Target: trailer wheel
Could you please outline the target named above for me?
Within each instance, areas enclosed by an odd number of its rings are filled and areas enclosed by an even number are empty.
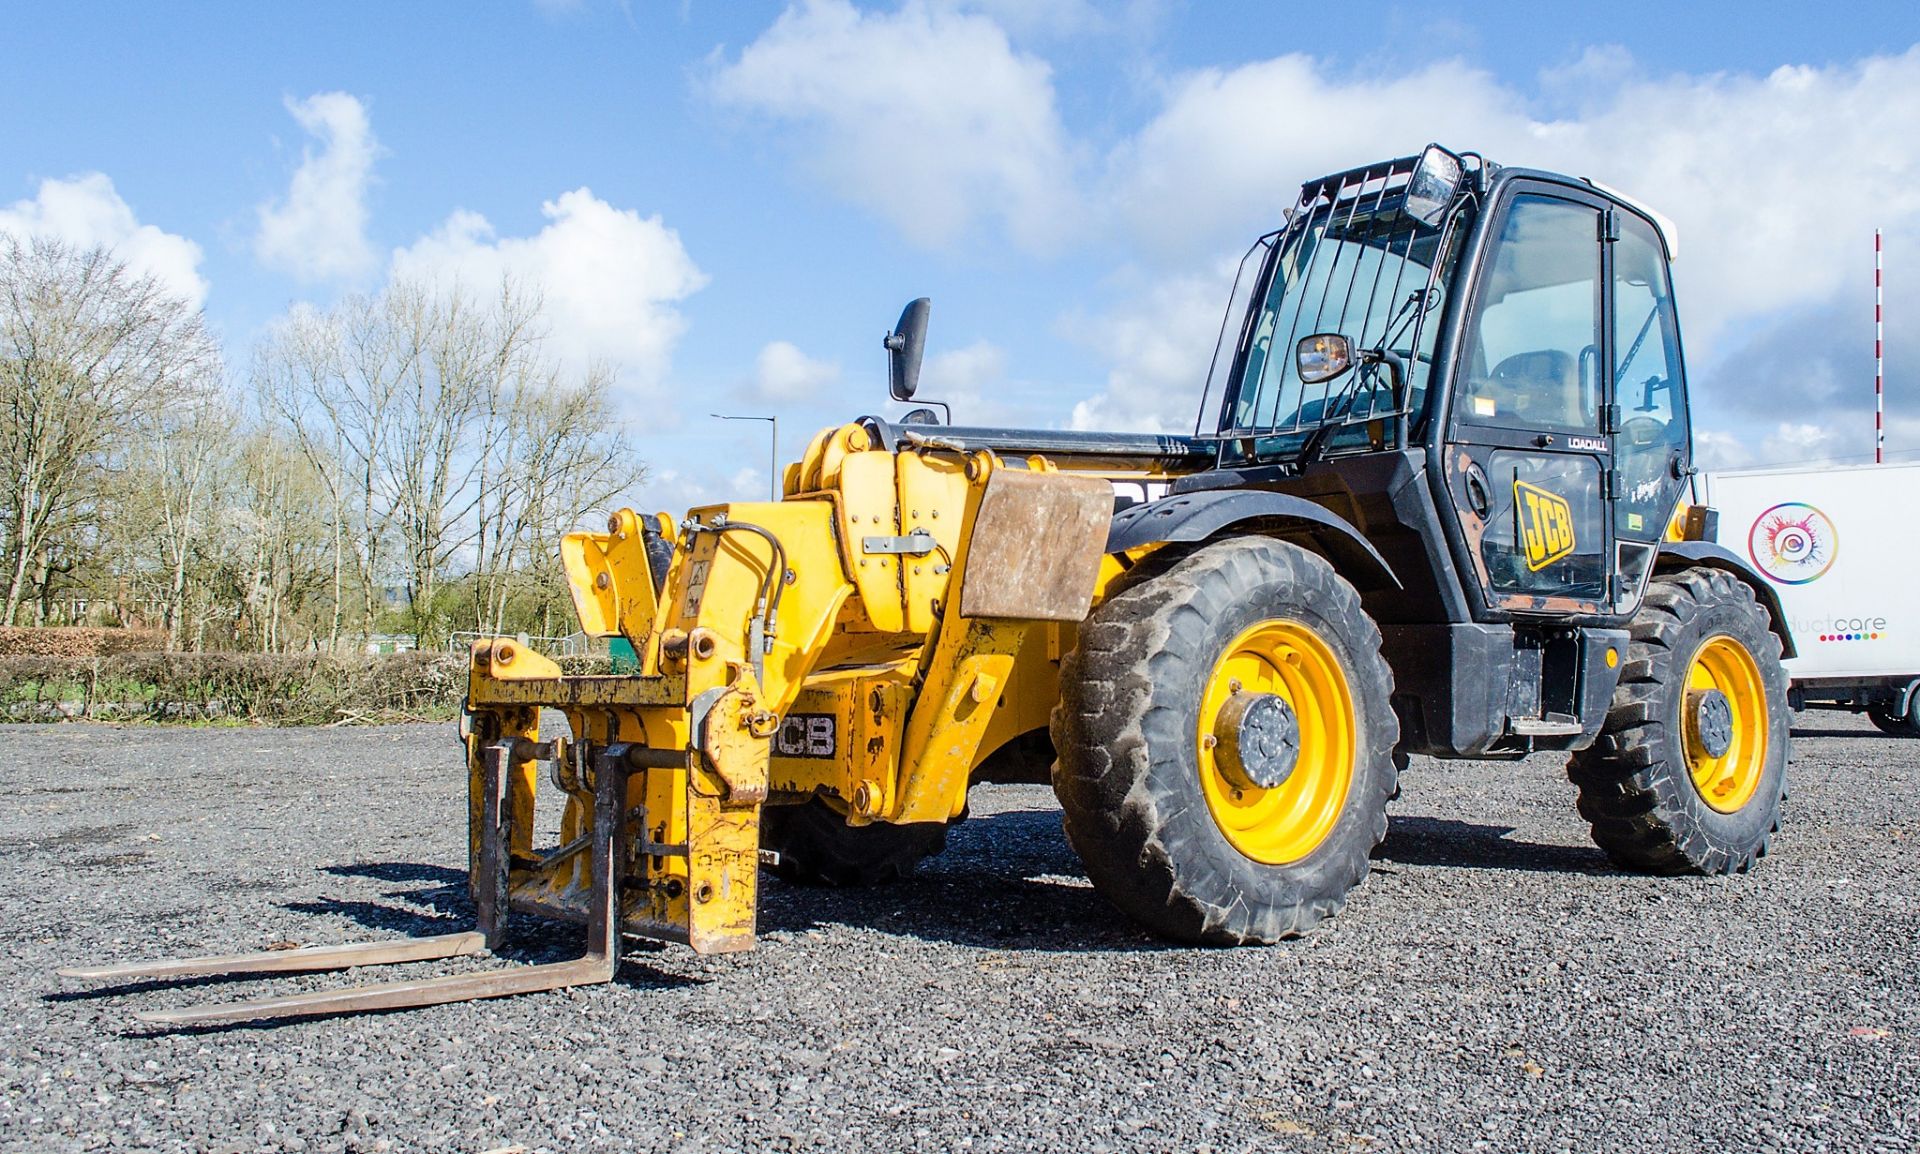
[[[1595,842],[1621,867],[1662,874],[1743,872],[1768,851],[1771,834],[1778,831],[1790,740],[1787,678],[1780,661],[1781,645],[1749,588],[1735,576],[1718,570],[1694,568],[1656,577],[1631,628],[1631,641],[1602,733],[1589,749],[1574,754],[1567,767]]]
[[[818,797],[800,805],[764,806],[761,815],[761,846],[778,854],[777,864],[772,867],[777,876],[796,883],[844,887],[864,887],[901,879],[911,874],[919,862],[944,850],[948,825],[938,823],[848,825],[844,816]]]
[[[1873,707],[1868,710],[1868,716],[1874,725],[1883,732],[1894,736],[1909,737],[1920,736],[1920,710],[1911,709],[1904,715],[1884,707]]]
[[[1244,537],[1210,545],[1102,603],[1079,632],[1079,647],[1064,660],[1051,734],[1059,754],[1052,774],[1068,838],[1100,892],[1121,910],[1168,938],[1212,944],[1266,943],[1301,934],[1339,910],[1370,869],[1370,853],[1386,834],[1386,802],[1396,787],[1398,722],[1389,706],[1393,677],[1380,652],[1380,636],[1352,587],[1322,558],[1290,543]]]

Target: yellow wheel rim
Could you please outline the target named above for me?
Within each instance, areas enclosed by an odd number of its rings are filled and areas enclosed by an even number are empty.
[[[1757,664],[1744,646],[1730,636],[1717,635],[1705,640],[1690,664],[1681,707],[1686,755],[1692,784],[1708,806],[1722,813],[1737,812],[1753,798],[1764,772],[1768,753],[1769,719],[1765,689]],[[1731,712],[1731,734],[1723,753],[1715,757],[1708,748],[1695,717],[1696,694],[1716,690],[1723,695]]]
[[[1357,718],[1347,677],[1332,649],[1307,625],[1294,621],[1270,619],[1252,625],[1232,640],[1212,669],[1204,692],[1196,737],[1200,781],[1211,815],[1230,844],[1249,858],[1266,864],[1285,865],[1305,858],[1327,839],[1342,812],[1353,780],[1357,748]],[[1279,695],[1292,708],[1299,730],[1299,752],[1290,776],[1272,788],[1260,788],[1235,775],[1215,756],[1217,724],[1230,696],[1242,692]]]

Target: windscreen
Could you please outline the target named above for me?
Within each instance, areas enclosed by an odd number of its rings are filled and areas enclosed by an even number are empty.
[[[1433,270],[1441,252],[1444,226],[1430,226],[1403,212],[1407,179],[1416,157],[1328,178],[1306,186],[1286,228],[1278,236],[1241,331],[1219,429],[1225,436],[1254,438],[1260,455],[1299,445],[1314,429],[1331,422],[1364,422],[1394,412],[1389,376],[1379,366],[1367,366],[1328,381],[1306,386],[1298,376],[1293,349],[1303,337],[1327,332],[1346,336],[1356,351],[1382,349],[1398,352],[1406,363],[1415,413],[1423,402],[1438,325],[1422,325],[1425,317],[1438,314],[1442,281]]]

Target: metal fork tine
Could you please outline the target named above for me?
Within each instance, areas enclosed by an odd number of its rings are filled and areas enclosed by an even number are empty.
[[[592,867],[586,954],[577,960],[230,1003],[136,1013],[144,1023],[177,1027],[401,1009],[500,997],[612,981],[621,958],[621,905],[628,837],[626,826],[632,747],[618,742],[601,751],[595,766],[594,820],[590,833]],[[187,959],[106,967],[77,967],[59,970],[63,976],[106,981],[325,970],[481,953],[504,932],[509,894],[506,839],[511,829],[500,806],[489,807],[483,841],[493,846],[478,874],[481,931],[426,938]],[[520,751],[516,745],[490,761],[490,787],[500,792],[509,755]]]
[[[485,936],[474,931],[455,934],[387,941],[311,947],[233,955],[199,957],[99,967],[70,967],[58,969],[59,976],[85,980],[115,982],[257,973],[279,973],[319,971],[445,958],[484,952]]]
[[[415,981],[396,982],[232,1003],[136,1013],[137,1020],[176,1028],[266,1019],[281,1019],[411,1008],[521,994],[610,981],[617,963],[609,958],[590,955],[570,962],[528,966]]]

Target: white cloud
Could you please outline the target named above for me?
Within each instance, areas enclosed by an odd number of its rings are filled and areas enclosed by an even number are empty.
[[[1735,318],[1823,299],[1837,290],[1850,262],[1836,258],[1836,239],[1869,235],[1875,223],[1913,225],[1920,216],[1920,144],[1910,127],[1920,121],[1920,46],[1902,55],[1825,68],[1783,67],[1762,78],[1735,74],[1647,79],[1632,75],[1617,50],[1589,56],[1543,85],[1556,93],[1577,82],[1585,93],[1580,115],[1556,121],[1531,117],[1526,96],[1459,62],[1443,62],[1385,84],[1343,83],[1310,58],[1294,56],[1190,76],[1176,86],[1164,111],[1114,157],[1115,199],[1130,226],[1164,253],[1246,238],[1273,225],[1299,180],[1366,160],[1413,151],[1430,139],[1482,150],[1501,162],[1589,175],[1634,193],[1676,221],[1686,245],[1679,269],[1690,342],[1701,352]]]
[[[1205,257],[1278,226],[1300,183],[1320,174],[1415,150],[1432,138],[1453,143],[1455,147],[1494,147],[1483,142],[1490,133],[1507,139],[1523,133],[1527,121],[1517,112],[1518,97],[1500,88],[1488,75],[1459,62],[1443,62],[1386,81],[1341,79],[1312,57],[1291,54],[1230,69],[1202,69],[1171,81],[1161,113],[1108,158],[1108,207],[1118,215],[1108,227],[1134,238],[1148,254],[1177,261]]]
[[[1754,389],[1754,377],[1783,377],[1789,364],[1821,352],[1858,312],[1832,309],[1862,282],[1871,230],[1881,224],[1894,244],[1920,246],[1920,46],[1901,54],[1824,67],[1784,67],[1767,74],[1645,77],[1619,49],[1594,50],[1566,69],[1543,75],[1535,97],[1459,61],[1441,62],[1383,82],[1340,75],[1322,61],[1298,55],[1188,74],[1171,81],[1160,114],[1109,156],[1102,201],[1105,232],[1130,238],[1163,281],[1121,301],[1108,315],[1078,323],[1090,342],[1114,349],[1107,392],[1078,406],[1075,423],[1182,428],[1170,396],[1193,397],[1216,331],[1227,282],[1181,308],[1194,269],[1277,225],[1299,182],[1320,173],[1415,150],[1429,140],[1480,150],[1498,162],[1586,175],[1632,192],[1676,222],[1682,243],[1675,274],[1694,385],[1715,420],[1768,406],[1840,390],[1851,399],[1858,364],[1845,362],[1818,382]],[[1770,365],[1763,355],[1790,329],[1801,355]],[[1805,440],[1756,428],[1776,451],[1815,450]]]
[[[710,79],[710,92],[720,104],[798,128],[795,151],[813,174],[841,195],[886,217],[915,243],[936,246],[955,243],[977,218],[998,217],[1017,244],[1035,251],[1052,250],[1075,221],[1072,166],[1065,132],[1056,112],[1050,66],[1037,57],[1015,51],[995,20],[928,0],[910,0],[895,13],[862,13],[845,0],[802,0],[731,61],[722,60]]]
[[[603,360],[616,368],[624,385],[644,395],[656,389],[664,378],[675,345],[687,325],[677,305],[709,280],[684,249],[678,234],[658,217],[616,208],[582,186],[542,205],[548,224],[531,237],[498,237],[485,216],[458,210],[437,231],[392,254],[393,277],[461,284],[471,290],[489,290],[507,278],[541,292],[550,329],[549,348],[573,366]]]
[[[1717,430],[1705,429],[1694,432],[1694,461],[1696,466],[1704,471],[1713,471],[1742,468],[1753,463],[1754,456],[1744,439],[1737,435]]]
[[[266,264],[288,271],[303,280],[331,280],[355,277],[373,269],[377,256],[366,234],[368,213],[366,200],[373,164],[380,151],[362,101],[344,92],[326,92],[299,101],[287,100],[287,108],[306,132],[320,142],[319,150],[306,146],[285,198],[258,206],[259,227],[253,247],[258,258]]]
[[[813,400],[821,391],[839,380],[841,370],[838,363],[811,358],[793,343],[776,340],[761,348],[756,360],[752,391],[759,399],[781,403]]]
[[[988,16],[1014,36],[1022,38],[1057,38],[1098,34],[1109,30],[1114,22],[1089,0],[962,0],[956,7],[979,12]]]
[[[140,221],[105,174],[90,173],[63,180],[42,180],[35,198],[20,200],[0,211],[0,232],[22,238],[49,237],[82,249],[106,247],[134,273],[153,277],[196,309],[203,303],[209,286],[198,272],[203,253],[198,243]]]
[[[916,395],[922,399],[897,408],[900,413],[931,400],[949,405],[955,422],[962,425],[1021,426],[1043,423],[1051,415],[1035,404],[1030,383],[1008,380],[1008,351],[988,340],[978,339],[964,346],[931,355],[924,362]]]
[[[1841,457],[1856,446],[1849,443],[1852,439],[1831,426],[1795,421],[1784,421],[1778,423],[1762,443],[1761,458],[1767,462],[1829,461]]]
[[[1104,391],[1074,405],[1070,426],[1074,429],[1155,432],[1191,432],[1231,281],[1231,266],[1208,274],[1166,277],[1108,313],[1089,317],[1071,317],[1065,323],[1066,332],[1111,365]]]
[[[964,347],[936,354],[925,361],[920,378],[920,390],[944,399],[951,395],[977,394],[981,388],[1002,379],[1006,375],[1007,357],[1005,350],[982,338]]]

